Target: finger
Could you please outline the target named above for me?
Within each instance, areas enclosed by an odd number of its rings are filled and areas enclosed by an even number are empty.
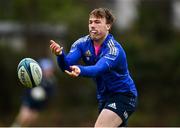
[[[54,44],[52,44],[50,48],[55,52],[57,49],[61,49],[60,48],[58,45]]]
[[[77,76],[79,75],[80,71],[78,67],[76,66],[70,66],[70,69],[75,72]]]
[[[63,47],[58,47],[54,49],[56,53],[56,55],[61,55],[62,53]]]
[[[51,43],[50,46],[51,49],[54,45],[54,43]]]
[[[56,44],[54,43],[53,42],[50,46],[51,49],[55,49],[53,48],[56,47]]]
[[[77,69],[77,66],[70,66],[70,69],[74,71],[78,70]]]
[[[54,43],[50,46],[54,49],[56,47],[58,47],[58,45]]]
[[[50,40],[50,44],[55,43],[57,43],[53,40]]]
[[[50,48],[54,47],[56,43],[51,41],[50,40],[51,45],[50,43]]]
[[[69,75],[73,74],[67,70],[65,70],[65,74],[66,73]]]
[[[74,73],[74,77],[78,77],[78,75],[75,71]]]
[[[50,47],[51,50],[54,54],[55,52],[55,45],[53,43]]]
[[[62,51],[63,47],[62,48],[59,44],[55,43],[52,43],[50,46],[51,49],[54,49],[60,48],[60,51]],[[56,51],[57,50],[55,50],[55,51]]]
[[[72,77],[74,77],[73,73],[66,70],[65,71],[66,73]]]
[[[54,47],[54,51],[59,52],[60,50],[60,48],[58,47]]]
[[[50,40],[50,47],[56,46],[60,47],[60,45],[54,41],[52,40]]]
[[[56,49],[56,52],[60,53],[61,51],[62,53],[63,47],[58,47],[58,49]]]
[[[58,48],[54,50],[56,51],[55,52],[58,54],[60,51],[60,49]]]
[[[65,71],[66,73],[72,77],[77,77],[77,75],[74,71],[70,72],[66,70]]]

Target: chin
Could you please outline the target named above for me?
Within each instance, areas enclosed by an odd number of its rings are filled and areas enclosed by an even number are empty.
[[[94,37],[90,39],[94,40],[92,41],[98,41],[99,39]]]
[[[100,39],[94,36],[90,35],[91,39],[95,41],[99,40]]]

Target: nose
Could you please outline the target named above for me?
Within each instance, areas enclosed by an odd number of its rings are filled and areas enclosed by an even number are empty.
[[[93,21],[90,25],[89,23],[89,27],[91,28],[95,28],[95,23]]]

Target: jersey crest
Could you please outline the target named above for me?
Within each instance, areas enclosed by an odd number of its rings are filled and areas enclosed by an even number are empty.
[[[89,51],[91,50],[87,50],[85,53],[85,56],[88,57],[92,56],[91,52]]]
[[[92,55],[90,51],[91,50],[88,50],[85,52],[85,56],[88,61],[90,60],[90,58]]]

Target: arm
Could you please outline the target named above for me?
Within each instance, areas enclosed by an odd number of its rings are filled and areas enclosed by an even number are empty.
[[[93,77],[95,77],[104,73],[111,70],[114,66],[115,68],[116,62],[115,58],[114,60],[111,60],[111,59],[104,57],[102,57],[95,65],[89,66],[78,66],[80,69],[80,76]]]
[[[78,49],[74,51],[69,53],[66,55],[65,54],[63,51],[62,54],[57,56],[57,61],[59,66],[64,73],[64,70],[70,70],[68,71],[72,70],[70,68],[71,65],[77,64],[81,56],[81,54],[79,50]]]
[[[66,73],[72,77],[84,76],[89,77],[95,77],[104,73],[110,70],[116,66],[118,61],[118,59],[116,59],[120,56],[116,55],[114,56],[108,54],[106,55],[99,60],[95,65],[89,66],[80,66],[82,65],[75,66],[77,65],[70,66],[71,70],[72,71],[69,71],[65,70]]]

